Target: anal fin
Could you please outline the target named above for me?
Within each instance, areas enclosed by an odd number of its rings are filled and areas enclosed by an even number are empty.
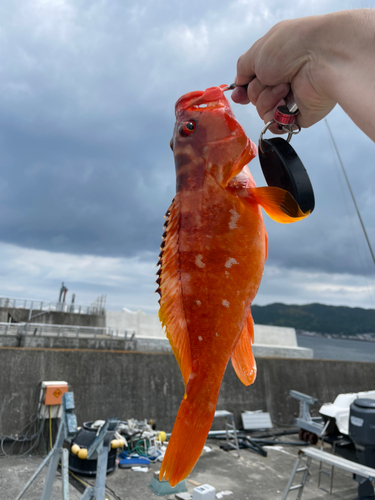
[[[239,338],[231,357],[231,361],[234,369],[238,377],[245,386],[251,385],[254,381],[256,377],[256,363],[253,354],[251,345],[254,340],[254,336],[253,321],[251,313],[249,308],[249,313],[246,319]]]

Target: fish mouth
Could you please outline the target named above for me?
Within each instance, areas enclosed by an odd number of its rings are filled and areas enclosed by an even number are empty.
[[[193,91],[182,96],[178,99],[175,105],[175,107],[176,113],[179,108],[184,108],[184,109],[188,107],[196,100],[204,94],[204,91]]]
[[[184,95],[178,99],[175,105],[175,110],[176,116],[183,111],[190,109],[203,108],[212,103],[215,107],[220,107],[225,106],[226,99],[223,93],[223,89],[228,87],[227,85],[223,85],[219,87],[212,87],[208,88],[204,91],[195,91],[188,93]]]

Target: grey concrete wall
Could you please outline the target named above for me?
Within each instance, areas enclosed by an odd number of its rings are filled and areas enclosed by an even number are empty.
[[[150,338],[154,337],[161,338],[165,338],[165,334],[158,318],[157,314],[147,314],[142,311],[133,312],[126,310],[120,311],[106,311],[106,326],[116,331],[122,332],[125,330],[134,330],[137,336],[145,336]]]
[[[35,410],[35,396],[38,383],[43,380],[66,380],[75,393],[77,422],[114,417],[122,419],[135,418],[139,419],[150,418],[156,420],[160,429],[171,430],[184,390],[181,375],[173,355],[169,353],[146,353],[118,351],[47,349],[0,348],[0,435],[20,432]],[[233,411],[239,424],[241,410],[268,410],[276,423],[291,424],[298,411],[298,402],[289,396],[289,391],[293,389],[317,397],[322,403],[334,400],[338,393],[355,392],[375,389],[375,363],[301,359],[258,358],[258,374],[256,382],[250,387],[245,388],[237,378],[230,363],[224,377],[219,397],[218,408]]]
[[[313,358],[313,349],[299,348],[297,343],[296,332],[294,328],[260,325],[254,325],[254,344],[253,348],[255,355],[261,356],[295,358]],[[166,337],[157,315],[146,314],[141,311],[133,312],[126,310],[120,311],[106,311],[106,326],[122,334],[126,330],[134,330],[136,334],[137,339],[152,343],[152,339],[155,339],[154,344],[156,350],[165,350],[161,343]],[[143,345],[140,341],[139,346]]]
[[[142,311],[132,312],[125,309],[121,311],[106,311],[106,326],[121,333],[125,330],[134,330],[137,337],[158,338],[165,338],[165,333],[162,327],[157,314],[147,314]],[[295,328],[262,325],[254,325],[254,344],[288,347],[298,347]]]
[[[254,344],[260,345],[288,347],[298,347],[296,332],[294,328],[254,324]]]
[[[34,318],[29,322],[34,323],[53,324],[62,325],[71,325],[93,327],[105,327],[105,315],[79,314],[62,312],[60,311],[51,311]],[[29,309],[15,308],[0,308],[0,322],[9,322],[9,314],[15,322],[28,322],[29,313]],[[38,314],[38,311],[34,310],[32,314],[34,315]]]
[[[21,309],[15,308],[0,307],[0,322],[9,322],[9,318],[11,317],[15,322],[23,322],[27,321],[29,314],[29,310],[20,308]]]
[[[137,350],[137,341],[125,339],[113,339],[100,336],[96,338],[92,337],[59,337],[55,336],[11,335],[0,335],[0,347],[25,347],[30,348],[79,349],[120,350],[133,351]]]
[[[65,335],[59,336],[43,332],[43,335],[29,333],[28,335],[16,335],[12,334],[0,335],[0,347],[58,348],[81,349],[98,349],[121,350],[128,350],[144,352],[173,352],[167,338],[156,338],[136,337],[131,341],[122,337],[114,337],[112,338],[97,334],[97,338],[80,335],[77,339],[74,333],[68,336]],[[252,345],[253,352],[256,357],[308,358],[313,359],[313,349],[294,347],[283,347],[268,345]]]
[[[17,335],[0,335],[0,347],[19,347],[20,345],[20,341]]]

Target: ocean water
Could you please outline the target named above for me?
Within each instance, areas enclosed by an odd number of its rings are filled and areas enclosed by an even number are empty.
[[[354,361],[375,362],[375,342],[370,342],[355,340],[338,339],[314,337],[305,336],[301,335],[297,335],[298,346],[301,347],[310,348],[314,350],[314,359],[320,359],[341,360]]]

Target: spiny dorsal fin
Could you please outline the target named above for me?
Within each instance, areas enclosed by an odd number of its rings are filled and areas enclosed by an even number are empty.
[[[167,220],[164,226],[165,230],[159,262],[160,268],[158,272],[159,276],[158,281],[160,297],[160,302],[159,318],[165,329],[173,351],[179,365],[184,381],[186,387],[192,368],[190,344],[182,299],[182,289],[179,265],[179,197],[177,193],[166,215]]]
[[[246,319],[238,341],[232,354],[231,359],[233,367],[238,377],[245,386],[252,385],[256,377],[256,365],[251,346],[254,340],[253,320],[249,308],[249,313]]]

